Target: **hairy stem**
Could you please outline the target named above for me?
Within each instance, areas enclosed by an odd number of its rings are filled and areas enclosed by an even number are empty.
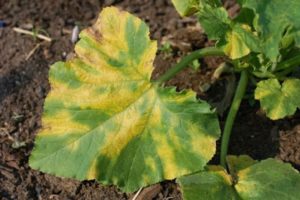
[[[185,68],[188,67],[191,62],[197,59],[207,56],[223,56],[224,54],[225,53],[221,50],[217,48],[213,47],[209,47],[207,48],[201,49],[193,52],[188,55],[185,57],[178,63],[172,67],[155,82],[162,83],[171,79],[172,78],[179,72]]]
[[[241,72],[241,76],[235,94],[234,98],[231,105],[229,113],[226,119],[225,126],[222,137],[221,148],[221,153],[220,162],[223,167],[226,168],[226,159],[228,148],[229,141],[234,121],[235,121],[236,115],[239,109],[241,102],[246,90],[248,83],[248,72],[245,70]]]

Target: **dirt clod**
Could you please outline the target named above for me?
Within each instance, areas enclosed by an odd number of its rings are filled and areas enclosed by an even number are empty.
[[[278,158],[279,158],[284,161],[293,163],[294,164],[298,165],[299,168],[300,164],[300,125],[296,125],[292,130],[282,131],[280,131],[279,151]]]

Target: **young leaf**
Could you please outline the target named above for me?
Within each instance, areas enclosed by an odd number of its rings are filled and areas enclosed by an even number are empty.
[[[243,7],[248,8],[254,10],[257,19],[255,25],[255,27],[260,36],[262,48],[262,52],[270,59],[275,62],[279,53],[279,49],[283,34],[290,26],[294,29],[290,34],[295,34],[294,38],[296,42],[296,46],[300,47],[300,11],[300,4],[299,0],[279,1],[281,0],[240,0],[239,2]]]
[[[198,15],[199,20],[201,25],[205,31],[209,38],[209,39],[218,41],[217,45],[223,49],[226,55],[232,59],[237,59],[243,57],[247,55],[252,51],[259,51],[258,44],[258,40],[256,36],[251,32],[251,28],[246,24],[234,23],[231,21],[225,8],[221,7],[212,6],[208,4],[202,4],[199,10]]]
[[[222,47],[226,55],[227,55],[232,59],[237,59],[247,55],[251,52],[249,48],[245,42],[244,38],[242,38],[240,34],[234,30],[227,32],[226,37],[225,45]],[[221,46],[220,43],[217,45]]]
[[[255,93],[255,99],[259,100],[262,108],[270,119],[275,120],[283,118],[287,116],[292,115],[296,112],[297,108],[300,108],[300,79],[288,79],[284,81],[281,85],[277,79],[270,79],[268,80],[260,81],[257,86]]]
[[[220,0],[172,0],[173,3],[178,13],[182,16],[189,16],[199,11],[200,8],[206,5],[209,5],[215,7],[220,6],[222,5]]]
[[[224,50],[225,54],[229,56],[232,59],[238,59],[243,57],[249,54],[251,51],[258,52],[260,51],[258,38],[252,33],[250,28],[249,26],[245,24],[241,25],[242,24],[237,24],[232,26],[231,30],[226,33],[225,43],[221,40],[218,44],[218,46],[222,47]],[[224,43],[226,44],[221,44]]]
[[[96,179],[105,184],[116,184],[127,192],[132,192],[141,187],[158,182],[165,179],[170,179],[202,169],[215,153],[215,143],[220,133],[217,117],[208,104],[202,101],[196,100],[195,93],[191,91],[176,92],[175,88],[161,88],[149,80],[153,69],[152,64],[157,50],[156,42],[150,40],[148,27],[139,19],[114,7],[109,7],[102,11],[99,19],[93,27],[83,31],[80,35],[81,39],[76,46],[77,58],[64,62],[59,62],[50,67],[50,81],[52,89],[46,99],[42,121],[44,127],[37,136],[34,149],[30,158],[30,166],[35,169],[61,176],[82,179]]]
[[[206,31],[205,32],[211,40],[218,40],[226,35],[227,32],[231,30],[230,21],[229,17],[225,8],[221,7],[215,7],[208,4],[202,4],[201,8],[197,14],[200,23],[202,28]]]
[[[291,199],[299,199],[300,195],[300,175],[296,170],[292,168],[290,164],[285,164],[280,161],[273,159],[269,159],[259,162],[254,161],[244,156],[240,157],[235,157],[231,156],[231,161],[233,161],[234,165],[230,166],[236,174],[229,175],[220,167],[209,167],[207,171],[179,178],[179,182],[185,200],[211,200],[228,200],[261,200],[270,199],[274,200]]]
[[[188,16],[193,14],[198,11],[199,7],[199,1],[201,0],[172,0],[173,3],[178,13],[182,16]]]
[[[250,30],[246,30],[249,25],[245,24],[248,20],[243,16],[235,23],[230,19],[226,10],[222,5],[219,0],[173,0],[174,5],[179,13],[184,16],[192,14],[196,12],[200,23],[205,32],[211,40],[218,40],[218,46],[224,49],[225,54],[232,59],[238,59],[247,55],[252,51],[260,51],[259,44],[257,37]],[[245,23],[237,23],[240,21]]]

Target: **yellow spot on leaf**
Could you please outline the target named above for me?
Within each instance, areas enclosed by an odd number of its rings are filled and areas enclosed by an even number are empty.
[[[88,180],[95,179],[97,178],[97,174],[99,174],[99,169],[97,167],[97,159],[96,159],[94,160],[93,160],[91,165],[88,171],[87,178]]]
[[[164,178],[169,180],[173,179],[179,175],[182,174],[186,173],[188,172],[184,169],[179,167],[176,163],[177,163],[175,158],[174,149],[169,145],[167,140],[167,136],[156,134],[154,133],[152,136],[155,142],[157,147],[156,152],[157,150],[158,155],[161,159],[161,160],[163,167],[163,176]]]
[[[247,55],[250,53],[250,50],[241,37],[234,31],[227,33],[227,38],[228,44],[226,45],[224,50],[227,55],[231,58],[233,59],[237,59]]]
[[[76,152],[76,149],[77,151],[80,146],[79,143],[80,145],[80,141],[79,140],[75,140],[73,141],[65,147],[71,152]]]
[[[238,184],[235,185],[235,187],[238,192],[238,193],[243,194],[253,193],[254,195],[253,191],[258,191],[259,189],[257,187],[255,182],[251,182],[247,181],[245,184],[243,180],[246,180],[248,176],[248,174],[251,174],[250,170],[252,170],[249,167],[238,172],[237,176],[239,179]]]
[[[142,179],[144,181],[141,181],[147,184],[151,183],[151,179],[147,174],[143,174]]]
[[[117,115],[113,116],[114,121],[119,123],[115,125],[118,127],[116,132],[109,133],[106,139],[105,147],[101,150],[101,154],[107,157],[112,159],[118,156],[120,153],[128,144],[130,142],[136,137],[142,137],[143,134],[148,125],[148,121],[152,110],[152,106],[155,100],[155,89],[152,88],[144,94],[148,102],[147,105],[143,105],[148,108],[144,113],[138,112],[140,111],[137,107],[145,103],[142,98],[135,103],[135,106],[131,106],[126,109],[126,112],[123,112]]]
[[[42,121],[44,129],[38,134],[41,136],[51,136],[68,134],[72,133],[73,134],[78,134],[87,132],[89,129],[89,127],[85,125],[78,123],[74,122],[71,118],[70,114],[65,110],[62,110],[54,116],[48,117],[43,117]],[[52,125],[55,124],[55,126]]]
[[[211,136],[204,134],[192,134],[191,137],[192,151],[197,153],[203,157],[204,159],[209,160],[211,159],[212,155],[214,155],[216,147],[215,138],[214,138]],[[190,132],[198,132],[197,127],[196,129],[195,125],[191,125],[189,131]]]
[[[145,160],[146,167],[147,165],[149,167],[151,171],[156,171],[156,161],[151,157],[146,157]]]

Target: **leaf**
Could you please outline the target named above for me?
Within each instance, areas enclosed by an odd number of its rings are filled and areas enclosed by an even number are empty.
[[[220,6],[222,5],[220,0],[172,0],[172,2],[174,5],[178,13],[182,16],[189,16],[199,11],[199,9],[205,5],[208,5],[216,7],[216,6]]]
[[[255,18],[255,14],[254,14],[253,10],[246,8],[240,8],[240,10],[238,14],[233,20],[233,21],[241,24],[245,24],[252,28],[253,28],[253,23]]]
[[[300,176],[298,172],[289,164],[285,164],[280,161],[273,159],[267,159],[251,166],[238,172],[239,181],[235,186],[235,188],[238,193],[243,199],[260,200],[270,199],[275,200],[283,200],[281,199],[290,200],[295,200],[299,199],[300,195]]]
[[[181,191],[183,192],[183,198],[186,200],[236,200],[236,195],[233,187],[232,186],[232,182],[231,178],[222,167],[216,166],[210,166],[208,171],[204,171],[196,174],[182,177],[178,179],[178,181],[181,187]]]
[[[231,31],[227,32],[226,37],[226,41],[224,46],[222,47],[226,55],[230,57],[232,59],[237,59],[243,57],[247,55],[251,52],[249,48],[245,42],[244,38],[241,37],[243,36],[236,31],[234,30]]]
[[[235,162],[231,167],[236,174],[229,175],[223,168],[214,166],[213,168],[209,167],[207,171],[200,172],[195,174],[179,178],[179,182],[185,200],[211,200],[209,199],[216,200],[237,200],[241,199],[246,200],[266,200],[264,199],[281,200],[283,199],[288,200],[299,199],[300,195],[300,175],[290,164],[286,164],[274,159],[269,159],[259,162],[254,161],[250,157],[246,156],[235,157],[231,155],[231,161]],[[237,177],[235,180],[232,176]]]
[[[241,16],[234,24],[229,17],[227,12],[219,0],[172,0],[178,12],[183,16],[190,15],[196,12],[200,23],[202,27],[210,40],[218,40],[218,46],[222,48],[225,54],[232,59],[238,59],[243,57],[247,55],[252,51],[258,51],[261,49],[258,47],[259,43],[257,38],[246,23],[250,20],[244,16]],[[245,23],[239,23],[239,21]]]
[[[284,81],[281,85],[277,79],[272,79],[261,81],[257,84],[257,87],[255,91],[255,100],[259,100],[262,108],[270,119],[275,120],[283,118],[287,116],[292,115],[296,112],[297,108],[300,108],[300,79],[292,79],[292,78]]]
[[[216,40],[224,37],[227,31],[230,30],[230,20],[228,16],[227,12],[225,8],[221,7],[221,4],[220,0],[172,0],[173,3],[177,11],[183,16],[191,15],[197,12],[197,15],[200,22],[206,33],[211,40]]]
[[[198,11],[199,7],[199,1],[201,0],[172,0],[172,2],[174,5],[178,13],[182,16],[189,16],[193,14]]]
[[[218,7],[222,6],[222,1],[220,0],[198,0],[199,2],[199,6],[202,7],[206,5],[208,5],[214,7]]]
[[[201,25],[201,26],[205,31],[205,32],[211,40],[218,40],[221,38],[225,37],[226,33],[231,30],[230,22],[231,23],[226,10],[222,7],[214,7],[208,4],[204,4],[201,6],[201,10],[197,13],[199,21]]]
[[[295,34],[294,39],[296,42],[296,46],[300,47],[300,11],[300,1],[298,0],[280,1],[282,0],[240,0],[239,2],[244,8],[248,8],[254,10],[256,17],[255,27],[259,35],[261,41],[262,51],[267,57],[275,62],[279,54],[279,49],[282,38],[284,33],[288,28],[293,27],[291,34]]]
[[[218,46],[222,48],[227,56],[232,59],[238,59],[248,55],[252,52],[251,51],[255,52],[259,52],[260,51],[259,42],[258,38],[252,33],[250,28],[248,25],[244,24],[235,24],[237,25],[232,25],[231,29],[227,31],[226,36],[225,38],[221,38],[217,45]]]
[[[237,174],[237,172],[250,166],[258,162],[254,160],[249,156],[248,155],[234,156],[230,155],[225,159],[227,160],[228,168],[230,172],[230,174],[235,175]]]
[[[201,24],[206,33],[211,40],[218,40],[217,45],[222,48],[227,56],[232,59],[238,59],[243,57],[247,55],[252,51],[259,51],[258,42],[258,38],[252,33],[251,28],[246,24],[237,23],[233,23],[229,17],[227,11],[222,7],[215,7],[208,4],[202,4],[202,6],[198,13],[198,17]]]
[[[52,89],[46,98],[42,120],[43,128],[37,136],[35,142],[35,147],[30,158],[30,166],[35,169],[60,176],[75,178],[80,180],[89,179],[96,179],[105,184],[113,184],[117,185],[127,192],[132,192],[141,187],[158,182],[165,179],[173,179],[179,176],[201,170],[215,153],[215,143],[220,133],[217,117],[208,104],[203,101],[198,101],[194,92],[188,91],[176,92],[175,88],[160,88],[157,84],[150,81],[150,77],[153,70],[153,61],[157,50],[156,42],[149,40],[149,29],[144,22],[126,12],[120,11],[112,6],[102,11],[99,19],[93,27],[83,31],[80,35],[81,39],[75,48],[78,57],[66,62],[59,62],[50,67],[50,81]]]

